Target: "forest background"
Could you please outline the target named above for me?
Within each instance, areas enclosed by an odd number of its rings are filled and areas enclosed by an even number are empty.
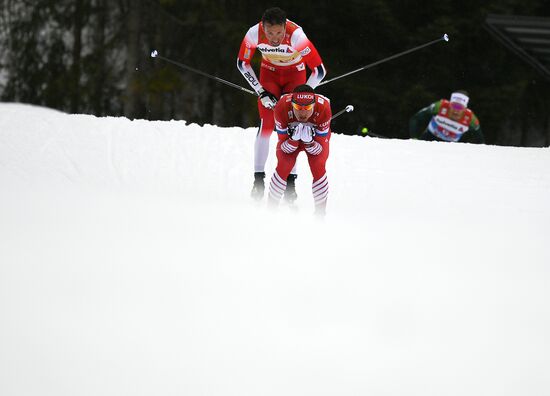
[[[249,127],[259,125],[255,97],[149,56],[154,48],[164,56],[192,67],[249,88],[235,65],[240,44],[248,28],[257,23],[266,7],[279,6],[286,11],[289,19],[299,24],[320,52],[330,78],[438,38],[447,33],[450,39],[320,87],[317,91],[331,98],[334,113],[352,103],[356,111],[334,120],[333,129],[337,133],[358,134],[366,126],[371,133],[394,138],[408,138],[408,120],[415,112],[441,98],[448,98],[452,91],[462,89],[470,93],[470,107],[478,115],[488,144],[539,147],[550,146],[550,82],[493,38],[484,24],[488,14],[550,17],[550,2],[540,0],[472,1],[429,0],[419,3],[414,1],[350,0],[345,3],[329,1],[280,1],[276,3],[223,0],[117,0],[42,0],[26,1],[0,0],[0,101],[36,104],[68,112],[156,120],[185,120],[191,123]],[[254,66],[258,71],[259,57],[254,57]]]

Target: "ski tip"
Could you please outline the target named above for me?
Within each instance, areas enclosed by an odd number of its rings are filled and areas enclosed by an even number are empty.
[[[158,52],[157,50],[153,50],[151,53],[151,57],[154,58],[158,56]]]
[[[445,33],[443,36],[443,40],[447,42],[449,41],[449,37],[448,34]]]
[[[352,105],[347,105],[345,109],[346,113],[347,111],[348,113],[353,111],[354,110],[354,106]]]

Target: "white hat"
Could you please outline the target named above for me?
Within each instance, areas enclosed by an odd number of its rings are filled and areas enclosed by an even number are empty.
[[[451,94],[450,102],[457,103],[463,105],[464,107],[468,107],[469,97],[463,93],[457,92],[455,92]]]

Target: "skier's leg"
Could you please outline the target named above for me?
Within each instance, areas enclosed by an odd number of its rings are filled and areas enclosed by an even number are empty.
[[[289,155],[280,149],[281,143],[280,141],[277,145],[276,156],[277,154],[277,166],[270,182],[268,202],[270,206],[277,206],[287,187],[287,179],[291,170],[295,164],[299,149]]]
[[[299,85],[305,84],[306,80],[306,71],[304,62],[302,62],[298,65],[285,69],[283,76],[283,82],[282,93],[290,93]],[[295,188],[295,181],[297,178],[297,165],[295,163],[286,180],[287,184],[284,196],[285,201],[292,203],[297,199],[297,194]]]
[[[269,154],[270,138],[274,128],[273,110],[265,108],[258,98],[258,108],[260,119],[260,126],[257,133],[254,146],[254,183],[251,195],[258,200],[263,198],[265,187],[264,183],[265,171],[265,165]],[[260,74],[260,80],[264,88],[279,97],[280,93],[280,89],[277,85],[273,75],[262,70]]]
[[[329,146],[328,142],[321,143],[323,149],[320,154],[316,155],[307,154],[308,160],[313,177],[312,190],[315,206],[315,214],[323,216],[325,215],[329,189],[328,178],[326,172],[326,163],[329,153]]]
[[[256,135],[254,150],[254,168],[255,172],[265,172],[265,166],[269,152],[269,147],[271,135],[274,129],[274,123],[273,110],[265,108],[261,103],[258,103],[258,109],[260,117],[260,126]]]
[[[286,188],[284,195],[284,200],[289,203],[291,204],[297,199],[297,195],[295,187],[295,180],[297,179],[296,168],[296,163],[295,163],[286,180],[287,183]]]

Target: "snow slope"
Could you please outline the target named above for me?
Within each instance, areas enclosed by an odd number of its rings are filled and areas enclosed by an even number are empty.
[[[328,166],[330,191],[327,217],[322,222],[312,217],[311,177],[304,158],[299,158],[298,211],[283,207],[273,213],[250,201],[254,129],[202,127],[180,121],[156,122],[66,114],[33,106],[3,103],[0,112],[0,395],[31,395],[550,395],[550,265],[550,150],[390,140],[333,135]],[[274,158],[269,158],[268,175],[275,168]]]

